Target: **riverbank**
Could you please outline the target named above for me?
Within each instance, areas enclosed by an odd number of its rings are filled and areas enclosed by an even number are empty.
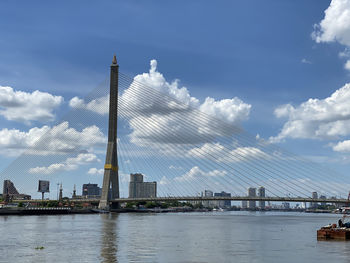
[[[0,209],[0,216],[3,215],[49,215],[70,214],[87,214],[96,213],[91,209],[78,209],[62,207],[55,207],[51,208],[43,207],[32,207],[28,208],[16,207],[6,207]]]

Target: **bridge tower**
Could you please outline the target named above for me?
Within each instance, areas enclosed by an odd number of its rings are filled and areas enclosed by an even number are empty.
[[[104,169],[104,175],[102,189],[102,193],[99,205],[99,209],[109,209],[109,204],[110,198],[114,199],[119,197],[118,165],[117,154],[117,118],[118,114],[117,110],[118,106],[118,75],[119,67],[117,63],[116,56],[114,55],[110,69],[110,90],[109,113],[108,140],[106,158]],[[110,188],[112,188],[112,193],[110,197]]]

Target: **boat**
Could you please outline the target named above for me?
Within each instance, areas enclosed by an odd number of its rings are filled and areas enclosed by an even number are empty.
[[[322,227],[318,230],[317,231],[317,239],[320,240],[350,240],[350,228],[346,227],[337,227],[336,224],[331,224],[333,225],[329,225]]]

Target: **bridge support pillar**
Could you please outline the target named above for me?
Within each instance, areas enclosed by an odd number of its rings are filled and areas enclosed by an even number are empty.
[[[118,104],[118,73],[119,67],[117,63],[116,56],[114,55],[111,67],[110,76],[110,94],[109,111],[108,142],[107,147],[106,160],[104,168],[104,174],[101,197],[99,205],[99,209],[109,209],[109,200],[119,198],[119,187],[118,170],[117,147],[117,126],[118,110],[117,112]]]

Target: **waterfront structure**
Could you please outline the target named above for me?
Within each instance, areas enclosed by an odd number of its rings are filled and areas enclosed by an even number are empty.
[[[140,173],[136,173],[134,174],[130,174],[129,191],[129,198],[143,198],[156,197],[157,195],[157,183],[155,182],[144,182],[143,179],[144,175]]]
[[[18,190],[16,188],[14,184],[11,180],[4,180],[3,185],[3,195],[2,193],[3,198],[26,200],[30,200],[32,196],[24,194],[20,194]]]
[[[258,196],[261,197],[265,197],[265,188],[262,186],[261,185],[258,189]],[[265,210],[265,201],[259,201],[259,208],[263,210],[264,208]]]
[[[221,201],[216,201],[215,207],[216,206],[220,208],[230,208],[231,206],[231,201],[229,200],[219,200]],[[220,193],[214,193],[214,197],[231,197],[231,193],[227,193],[223,191]]]
[[[108,135],[108,140],[106,157],[104,169],[104,174],[101,197],[99,205],[100,209],[109,209],[109,202],[110,198],[109,193],[111,187],[112,189],[112,199],[119,198],[119,186],[118,171],[117,148],[117,129],[118,107],[118,77],[119,65],[118,67],[116,56],[114,55],[110,69],[110,89],[109,112]]]
[[[84,196],[86,198],[96,198],[101,196],[101,191],[102,191],[100,187],[98,187],[98,184],[92,184],[88,183],[90,184],[83,184],[82,189],[82,196]]]
[[[248,197],[256,197],[256,188],[252,187],[248,188]],[[255,209],[256,207],[256,201],[253,201],[249,200],[248,203],[248,208],[251,209]]]

